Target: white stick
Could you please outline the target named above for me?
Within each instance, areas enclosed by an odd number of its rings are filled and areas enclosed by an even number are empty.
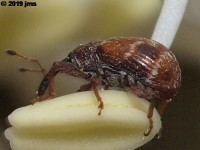
[[[162,10],[156,24],[152,37],[152,39],[161,43],[167,47],[169,49],[173,41],[184,13],[188,0],[164,0],[164,2]]]

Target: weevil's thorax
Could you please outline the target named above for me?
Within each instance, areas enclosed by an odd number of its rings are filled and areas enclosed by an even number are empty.
[[[95,61],[96,57],[95,58],[97,46],[99,45],[100,41],[95,41],[97,42],[92,42],[82,45],[80,45],[71,52],[69,54],[67,58],[65,59],[66,61],[71,63],[83,72],[91,76],[91,77],[96,75],[96,65]]]
[[[108,60],[105,61],[105,59],[103,55],[102,57],[101,49],[101,45],[105,44],[103,40],[98,46],[95,58],[96,56],[95,62],[96,60],[96,67],[97,73],[99,77],[101,80],[102,84],[105,84],[110,86],[111,87],[124,87],[124,81],[127,75],[127,73],[119,68],[114,66],[107,63]]]

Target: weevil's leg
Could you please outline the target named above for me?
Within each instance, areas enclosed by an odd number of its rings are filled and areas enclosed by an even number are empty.
[[[153,119],[152,121],[153,112],[155,105],[155,100],[151,100],[151,101],[148,112],[147,116],[149,120],[150,125],[148,130],[143,134],[146,136],[148,136],[150,134],[153,127]]]
[[[159,103],[158,108],[159,109],[157,109],[160,116],[162,116],[163,113],[167,105],[168,101],[164,100],[163,100]],[[157,134],[157,138],[159,139],[161,137],[162,133],[162,126],[161,128]]]
[[[87,83],[89,84],[85,84],[80,87],[77,91],[78,92],[87,91],[91,90],[92,86],[92,83]]]
[[[10,54],[8,55],[17,56],[19,58],[21,58],[29,62],[32,62],[38,65],[40,69],[39,70],[35,69],[37,70],[34,69],[22,68],[18,69],[23,72],[26,71],[38,72],[42,72],[44,76],[46,73],[46,71],[45,70],[37,59],[33,59],[28,57],[26,57],[17,53],[16,51],[12,50],[7,50],[6,53]]]
[[[104,107],[104,104],[100,95],[99,96],[98,87],[97,89],[99,82],[97,78],[92,78],[91,80],[93,89],[98,102],[99,102],[98,109],[99,107],[99,111],[98,115],[101,115],[101,113]]]
[[[168,101],[164,100],[163,100],[159,103],[158,108],[158,112],[161,117],[167,105]]]

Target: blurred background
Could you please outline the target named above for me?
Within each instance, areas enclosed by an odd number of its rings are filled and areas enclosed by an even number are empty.
[[[7,128],[6,119],[9,114],[15,109],[30,104],[30,100],[35,97],[35,93],[42,78],[42,73],[34,73],[28,72],[22,73],[17,70],[20,66],[32,68],[38,68],[35,64],[28,63],[25,61],[5,54],[4,50],[9,49],[14,49],[19,53],[32,58],[37,58],[46,69],[50,68],[53,62],[65,58],[70,51],[80,44],[99,39],[106,39],[111,37],[130,36],[136,36],[150,38],[155,24],[162,6],[163,0],[97,0],[79,0],[81,1],[67,0],[49,1],[37,0],[37,6],[33,7],[4,7],[0,6],[0,149],[5,150],[10,150],[8,141],[3,137],[3,131]],[[200,134],[200,103],[199,99],[200,93],[200,10],[200,0],[190,0],[184,18],[171,49],[176,56],[180,64],[182,71],[182,86],[178,94],[169,105],[162,118],[163,124],[163,130],[161,139],[156,139],[137,150],[148,150],[146,149],[163,150],[187,150],[189,149],[198,150],[200,146],[199,136]],[[55,83],[55,88],[57,96],[73,93],[86,81],[61,74],[56,77]]]

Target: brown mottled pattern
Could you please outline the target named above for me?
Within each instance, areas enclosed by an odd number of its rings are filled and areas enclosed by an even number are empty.
[[[98,48],[98,52],[103,62],[109,66],[117,68],[116,69],[125,71],[138,81],[144,85],[151,88],[156,90],[161,91],[166,94],[164,97],[169,97],[174,95],[176,90],[180,87],[180,77],[181,72],[178,64],[174,55],[169,50],[159,43],[154,41],[142,38],[113,38],[106,41],[100,44]],[[168,92],[163,91],[168,91]]]
[[[80,68],[84,68],[85,70],[89,69],[90,70],[94,70],[96,69],[93,58],[94,58],[96,53],[96,50],[97,44],[98,46],[101,41],[94,41],[96,42],[91,42],[84,45],[79,45],[75,50],[70,53],[69,52],[69,57],[70,57],[74,64]]]

